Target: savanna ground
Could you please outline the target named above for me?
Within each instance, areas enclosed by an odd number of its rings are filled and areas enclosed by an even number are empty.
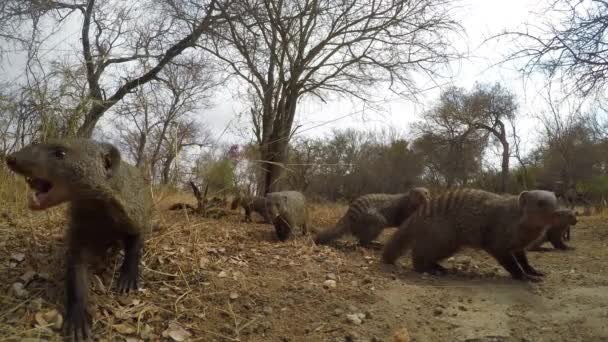
[[[221,341],[392,341],[396,331],[407,330],[412,341],[608,341],[608,223],[603,216],[580,217],[570,243],[576,251],[529,252],[532,265],[549,274],[542,284],[514,282],[496,262],[483,253],[467,250],[442,263],[451,270],[448,276],[440,278],[413,273],[409,256],[401,258],[397,267],[382,266],[379,259],[380,250],[359,248],[352,239],[343,239],[331,247],[317,246],[308,238],[300,236],[286,243],[277,242],[271,225],[243,222],[241,211],[233,211],[220,220],[201,218],[165,209],[172,203],[186,199],[194,203],[189,194],[166,196],[156,193],[157,207],[155,220],[162,227],[147,238],[142,270],[143,289],[134,294],[120,295],[113,290],[120,257],[98,267],[91,279],[90,310],[94,316],[93,332],[99,340],[112,341],[162,340]],[[0,277],[3,281],[0,297],[0,341],[61,340],[57,330],[61,323],[59,312],[63,312],[63,253],[64,207],[42,212],[31,212],[26,209],[26,186],[21,183],[0,190],[4,205],[0,206]],[[335,223],[347,206],[310,204],[311,227],[325,228]],[[383,242],[393,231],[389,229],[380,237]]]

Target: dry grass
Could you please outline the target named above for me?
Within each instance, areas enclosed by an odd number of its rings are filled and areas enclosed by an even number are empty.
[[[176,202],[196,203],[190,194],[156,191],[154,195],[156,209],[155,220],[162,228],[147,238],[142,269],[143,289],[131,295],[118,295],[114,289],[120,257],[114,258],[104,267],[96,267],[91,282],[90,310],[94,316],[93,332],[102,340],[170,340],[167,334],[178,332],[177,326],[186,331],[191,341],[300,341],[389,340],[394,331],[406,327],[417,340],[453,340],[455,325],[441,320],[436,313],[437,306],[447,307],[454,290],[449,287],[478,279],[494,286],[510,286],[520,290],[521,286],[510,281],[494,261],[481,253],[471,252],[480,262],[463,273],[447,280],[431,279],[412,273],[408,258],[404,258],[401,267],[390,272],[378,262],[380,252],[361,248],[348,240],[340,242],[335,247],[317,246],[307,237],[299,237],[286,243],[278,242],[270,225],[242,222],[243,213],[235,211],[221,220],[199,218],[180,211],[167,211],[168,206]],[[16,341],[26,337],[60,341],[60,335],[51,327],[36,320],[36,314],[54,309],[63,312],[63,247],[64,208],[56,208],[43,212],[26,211],[26,185],[20,180],[16,181],[0,171],[0,250],[2,257],[0,272],[4,285],[0,293],[0,341]],[[587,272],[587,279],[572,278],[559,254],[532,257],[532,261],[559,274],[538,288],[553,297],[557,288],[576,286],[607,286],[608,279],[595,273],[607,270],[598,264],[608,254],[601,247],[608,236],[605,229],[597,230],[590,228],[603,224],[602,218],[583,218],[583,233],[572,232],[580,254],[567,254],[568,262],[575,263],[578,256],[592,255],[576,272]],[[323,228],[332,225],[346,209],[344,205],[310,204],[312,228]],[[511,318],[518,331],[511,337],[539,337],[529,317]],[[571,326],[564,324],[547,336],[558,338],[598,337],[598,332],[570,331]],[[27,291],[20,299],[10,288],[30,270],[38,276],[24,286]],[[358,325],[347,322],[346,315],[360,312],[368,314],[363,323]],[[328,278],[336,279],[336,288],[323,286]],[[24,254],[23,261],[12,260],[20,253]],[[456,298],[466,298],[467,294],[459,293]],[[529,310],[518,306],[515,311]],[[254,215],[254,222],[262,218]],[[396,291],[397,297],[388,296]]]

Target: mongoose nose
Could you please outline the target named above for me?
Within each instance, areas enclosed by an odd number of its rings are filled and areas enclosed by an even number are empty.
[[[7,155],[5,159],[7,165],[11,167],[15,166],[16,164],[16,158],[12,155]]]

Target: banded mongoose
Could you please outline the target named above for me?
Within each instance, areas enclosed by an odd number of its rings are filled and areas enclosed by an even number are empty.
[[[277,236],[280,241],[286,241],[291,235],[294,230],[301,230],[303,236],[307,234],[307,212],[305,196],[301,193],[296,191],[282,191],[269,193],[265,196],[267,216],[274,226]]]
[[[245,211],[244,222],[252,222],[252,218],[251,216],[252,212],[256,212],[262,216],[264,220],[263,223],[271,223],[267,216],[266,207],[266,201],[264,197],[251,197],[247,196],[243,197],[239,196],[232,201],[231,206],[231,210],[235,210],[240,204]]]
[[[569,235],[570,227],[577,224],[577,219],[575,211],[570,209],[561,209],[556,211],[556,214],[553,222],[543,237],[532,245],[528,250],[542,250],[542,245],[548,241],[557,249],[563,250],[574,249],[564,243],[566,236],[569,241]]]
[[[530,266],[525,252],[527,248],[544,234],[553,220],[557,206],[557,199],[553,192],[539,190],[523,191],[518,196],[504,195],[473,189],[459,189],[445,192],[439,196],[434,196],[429,203],[422,206],[401,225],[385,246],[382,256],[383,262],[391,264],[411,246],[414,271],[441,275],[447,272],[438,262],[451,256],[465,246],[484,250],[492,256],[516,279],[522,280],[539,281],[543,274]]]
[[[90,336],[90,317],[86,311],[88,289],[87,272],[87,263],[97,257],[102,257],[109,246],[121,240],[125,254],[118,282],[118,291],[123,292],[137,289],[139,284],[139,265],[143,243],[143,233],[147,233],[151,228],[150,221],[152,202],[149,187],[140,170],[122,161],[119,151],[112,145],[87,139],[71,139],[67,140],[53,140],[45,143],[30,145],[6,157],[6,163],[13,171],[24,176],[34,193],[30,199],[29,206],[32,210],[43,210],[68,201],[70,208],[68,229],[66,233],[68,249],[66,267],[65,335],[76,340],[87,340]]]
[[[415,211],[420,206],[430,200],[430,195],[428,190],[423,187],[417,187],[412,189],[405,193],[399,194],[369,194],[359,197],[351,203],[346,213],[333,228],[329,229],[318,234],[315,239],[315,243],[320,244],[326,244],[349,232],[353,235],[358,238],[360,244],[365,247],[369,246],[372,241],[378,237],[382,230],[388,227],[397,227]]]

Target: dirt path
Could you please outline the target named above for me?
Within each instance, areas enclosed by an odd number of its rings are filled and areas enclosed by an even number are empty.
[[[401,258],[397,266],[384,266],[379,261],[380,250],[360,248],[347,238],[332,246],[316,246],[307,238],[301,237],[286,243],[277,242],[269,225],[241,222],[242,216],[235,213],[221,220],[199,219],[176,213],[163,212],[160,220],[163,228],[147,240],[143,267],[144,291],[122,297],[112,290],[119,258],[92,279],[91,310],[95,318],[94,333],[106,341],[168,340],[215,341],[389,341],[396,330],[406,328],[414,341],[608,341],[608,225],[604,217],[582,217],[573,231],[571,244],[576,251],[530,252],[530,263],[548,274],[543,284],[528,284],[515,281],[493,260],[482,253],[468,250],[443,263],[451,273],[440,278],[413,273],[408,256]],[[0,340],[19,340],[24,337],[42,340],[60,340],[56,330],[37,321],[37,315],[53,310],[62,311],[62,229],[64,221],[61,211],[47,215],[32,213],[0,222],[1,277],[6,280],[0,294]],[[315,226],[328,226],[337,220],[343,209],[316,207],[312,210]],[[25,295],[17,299],[12,288],[29,270],[40,276],[25,284]],[[393,232],[386,231],[381,240]]]

